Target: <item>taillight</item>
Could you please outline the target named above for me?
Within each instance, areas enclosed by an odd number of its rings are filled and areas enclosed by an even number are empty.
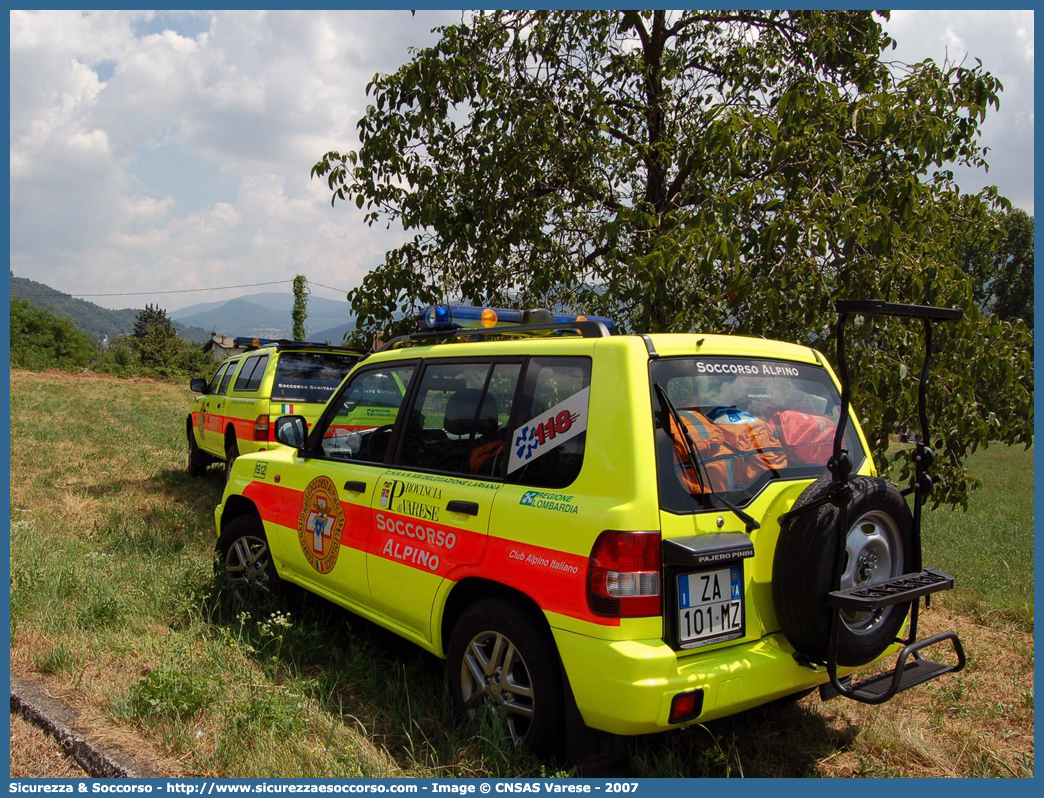
[[[595,542],[589,561],[588,584],[588,601],[591,611],[597,615],[608,617],[641,617],[661,614],[660,578],[661,560],[661,541],[659,532],[626,532],[609,530],[602,533]]]
[[[253,441],[268,441],[270,429],[269,415],[261,415],[255,419],[253,431]]]

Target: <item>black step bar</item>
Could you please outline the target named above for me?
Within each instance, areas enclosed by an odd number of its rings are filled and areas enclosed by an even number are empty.
[[[952,576],[933,569],[927,569],[916,574],[906,574],[874,585],[862,585],[829,593],[827,597],[827,604],[843,611],[870,612],[894,605],[914,600],[938,591],[952,589],[954,580]]]
[[[869,704],[885,703],[898,693],[948,673],[962,670],[967,662],[962,643],[956,634],[951,631],[941,633],[906,646],[899,654],[895,669],[856,683],[849,676],[837,679],[835,673],[830,682],[820,687],[820,698],[825,701],[840,695]],[[954,665],[926,660],[919,656],[920,650],[947,641],[952,643],[958,661]]]

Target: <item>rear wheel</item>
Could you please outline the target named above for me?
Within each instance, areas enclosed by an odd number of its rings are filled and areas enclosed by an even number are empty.
[[[239,454],[236,439],[229,435],[226,440],[225,451],[225,483],[229,481],[233,464]]]
[[[827,661],[832,611],[826,604],[826,595],[835,589],[835,553],[838,549],[838,508],[826,503],[815,510],[795,516],[783,525],[777,544],[773,569],[773,594],[777,615],[784,633],[795,649],[814,660]],[[893,485],[877,478],[855,477],[848,482],[854,491],[848,509],[848,528],[843,531],[845,538],[844,562],[840,583],[840,589],[877,584],[903,574],[912,560],[912,515],[903,497]],[[897,639],[910,605],[902,603],[871,612],[842,612],[838,640],[838,665],[857,666],[872,661]],[[826,495],[832,481],[825,477],[809,487],[795,503],[795,510]]]
[[[538,755],[550,756],[562,752],[564,743],[563,691],[559,664],[549,631],[534,618],[499,598],[479,602],[464,612],[454,628],[447,651],[447,670],[450,694],[458,717],[471,719],[478,712],[488,712],[492,720],[503,728],[514,745],[525,744]]]
[[[195,439],[194,428],[190,420],[187,424],[188,457],[187,468],[189,474],[194,477],[199,477],[203,475],[211,461],[211,457],[200,449]]]

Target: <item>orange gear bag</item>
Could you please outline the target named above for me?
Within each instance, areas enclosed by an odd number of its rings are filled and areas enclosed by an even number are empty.
[[[788,464],[788,458],[772,428],[767,422],[735,407],[718,407],[711,410],[707,417],[721,433],[726,446],[733,452],[730,487],[736,489],[747,488],[766,472],[784,469]]]
[[[730,462],[732,454],[720,429],[700,413],[694,410],[679,410],[679,415],[697,450],[705,473],[699,475],[694,470],[684,438],[673,416],[670,417],[670,433],[673,444],[679,480],[691,494],[722,492],[730,489]],[[706,484],[709,475],[710,485]]]

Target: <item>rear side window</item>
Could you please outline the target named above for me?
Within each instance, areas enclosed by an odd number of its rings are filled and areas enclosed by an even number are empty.
[[[513,401],[522,367],[521,363],[487,363],[442,363],[429,365],[424,372],[412,410],[407,418],[403,448],[399,461],[402,466],[476,476],[490,476],[499,471],[505,454]]]
[[[284,352],[279,357],[272,391],[271,399],[280,401],[325,404],[358,359],[357,355],[323,352]]]
[[[234,391],[251,392],[257,391],[269,360],[268,354],[259,356],[248,357],[239,373],[234,386]]]
[[[591,361],[587,358],[534,358],[528,363],[522,397],[511,438],[507,468],[508,480],[535,487],[564,488],[576,480],[582,466],[586,442],[590,389]]]

